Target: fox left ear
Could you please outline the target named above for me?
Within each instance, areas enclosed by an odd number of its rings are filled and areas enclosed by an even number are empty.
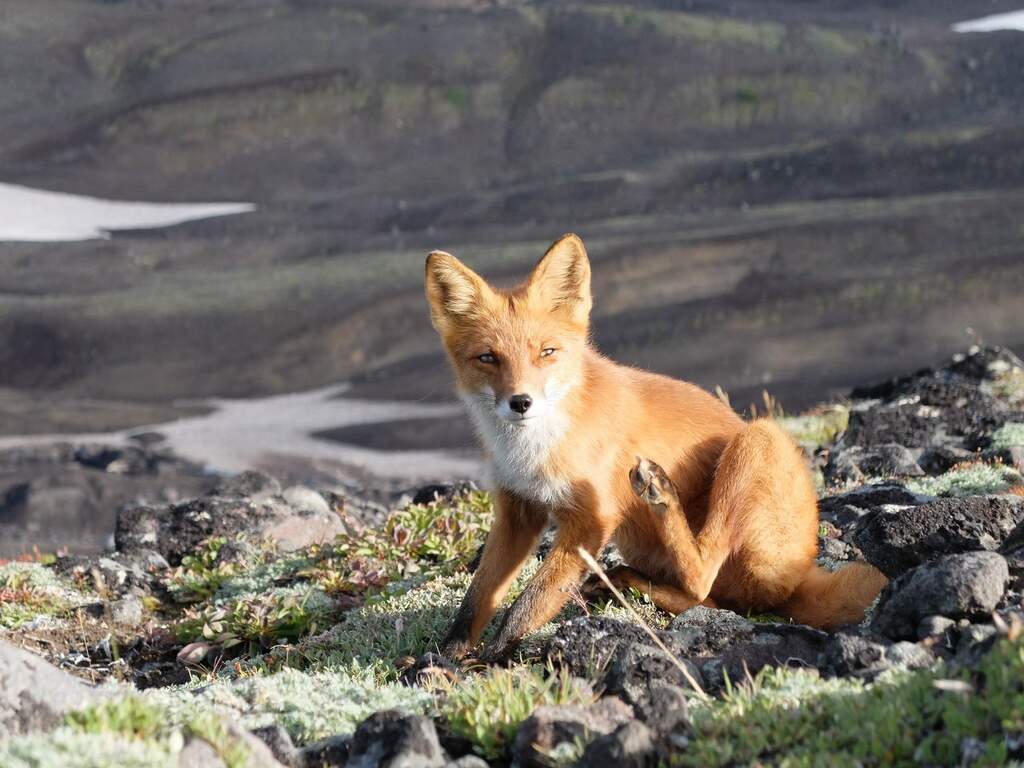
[[[554,313],[566,315],[571,321],[583,326],[588,325],[592,302],[590,283],[591,277],[589,260],[582,240],[576,234],[566,234],[556,241],[548,250],[535,267],[528,282],[528,290],[531,296]]]

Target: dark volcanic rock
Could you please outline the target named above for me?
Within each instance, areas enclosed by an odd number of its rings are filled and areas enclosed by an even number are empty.
[[[868,448],[857,445],[832,451],[823,472],[827,483],[832,484],[861,480],[866,477],[902,477],[919,476],[924,474],[911,451],[901,445],[892,442]]]
[[[352,736],[345,734],[327,737],[307,745],[300,750],[296,759],[296,768],[341,768],[347,765],[352,741]]]
[[[686,652],[701,655],[713,655],[739,642],[749,640],[754,632],[754,623],[731,611],[700,606],[696,606],[677,615],[668,626],[673,636]]]
[[[913,669],[927,667],[935,662],[935,657],[926,649],[913,643],[905,642],[892,643],[868,638],[858,634],[848,633],[837,633],[829,639],[823,650],[819,662],[819,667],[826,675],[839,676],[849,676],[853,675],[870,679],[885,670],[895,666]]]
[[[568,705],[539,706],[522,724],[517,731],[512,750],[514,764],[523,768],[544,768],[549,765],[547,754],[562,744],[585,740],[591,736],[609,734],[617,727],[634,719],[631,708],[615,697],[607,697],[588,707]]]
[[[644,722],[656,733],[668,733],[687,721],[688,717],[687,689],[664,682],[653,682],[645,696],[635,703],[633,707],[638,719]]]
[[[577,765],[581,768],[605,768],[611,766],[626,768],[640,768],[656,764],[658,749],[655,735],[643,722],[633,721],[622,725],[613,732],[599,737],[589,744]]]
[[[615,653],[602,681],[607,691],[621,696],[626,701],[632,704],[640,702],[651,696],[653,687],[667,682],[676,686],[689,688],[690,684],[683,673],[664,652],[647,640],[647,642],[634,641],[628,643]],[[703,684],[700,670],[689,659],[676,657],[687,668],[691,676],[699,686]]]
[[[297,504],[289,503],[287,490],[283,496],[276,481],[264,475],[250,472],[221,482],[206,496],[176,504],[160,506],[146,505],[122,509],[118,514],[115,530],[115,546],[119,552],[130,554],[144,549],[157,551],[173,565],[179,564],[183,556],[195,550],[202,541],[213,536],[232,538],[243,533],[255,538],[270,537],[283,549],[292,549],[328,539],[345,530],[341,518],[332,512],[326,502],[320,508],[308,503],[307,494],[293,494]]]
[[[572,674],[586,678],[607,665],[616,652],[630,642],[651,643],[650,638],[636,625],[610,618],[589,616],[570,620],[561,624],[547,643],[545,653],[548,658],[562,666],[567,667]]]
[[[295,768],[299,768],[300,754],[287,731],[281,725],[269,725],[251,730],[252,735],[264,743],[275,758],[284,765]]]
[[[710,689],[717,690],[725,685],[725,675],[734,682],[744,679],[748,673],[752,675],[767,666],[816,667],[821,653],[829,638],[828,633],[799,624],[755,624],[752,638],[748,641],[735,644],[723,651],[717,658],[713,658],[701,665],[704,681]]]
[[[922,371],[912,376],[893,380],[875,386],[854,389],[850,396],[856,399],[870,398],[851,408],[849,424],[841,442],[845,446],[875,447],[889,443],[894,443],[913,448],[928,448],[943,445],[972,449],[984,446],[987,436],[1011,418],[1012,414],[1007,404],[982,389],[979,378],[970,375],[982,366],[980,359],[971,364],[962,360],[944,369]]]
[[[451,483],[435,484],[420,487],[413,495],[412,504],[427,504],[438,501],[448,503],[457,498],[479,489],[475,483],[469,480],[464,480]]]
[[[988,614],[996,607],[1005,590],[1009,576],[1006,560],[994,552],[973,552],[962,554],[945,556],[937,560],[917,567],[889,583],[882,592],[872,622],[873,630],[893,639],[916,639],[918,626],[924,617],[936,615],[952,618],[969,618]]]
[[[977,496],[962,499],[942,498],[923,505],[897,512],[879,511],[862,520],[854,535],[854,540],[868,561],[892,578],[939,555],[984,550],[996,551],[1024,518],[1024,499],[1012,497],[987,497]]]
[[[349,756],[345,768],[427,768],[444,766],[445,760],[433,722],[426,717],[410,714],[401,710],[385,710],[371,715],[358,726],[349,745]]]
[[[926,501],[899,484],[874,484],[857,488],[851,491],[823,498],[819,502],[819,514],[821,519],[843,529],[855,524],[863,517],[872,511],[888,505],[899,506],[914,506]]]

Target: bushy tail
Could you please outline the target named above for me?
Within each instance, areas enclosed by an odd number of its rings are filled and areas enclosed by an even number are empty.
[[[830,629],[840,626],[860,623],[863,619],[866,611],[888,581],[879,570],[864,562],[852,562],[834,573],[818,567],[812,568],[780,611],[798,622],[823,629]]]

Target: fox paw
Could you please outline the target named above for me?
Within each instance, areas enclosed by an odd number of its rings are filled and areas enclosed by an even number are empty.
[[[630,472],[630,481],[635,494],[641,499],[654,506],[665,506],[678,500],[672,482],[662,468],[654,462],[637,456],[637,462]]]

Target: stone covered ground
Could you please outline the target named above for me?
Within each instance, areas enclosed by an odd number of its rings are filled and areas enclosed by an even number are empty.
[[[523,766],[1003,764],[1024,756],[1024,363],[1004,349],[974,349],[939,368],[852,392],[847,400],[796,417],[773,412],[805,447],[821,482],[820,557],[825,565],[866,558],[892,579],[863,624],[830,634],[765,614],[748,616],[700,607],[671,618],[637,595],[627,595],[628,609],[608,597],[574,601],[555,621],[528,637],[507,666],[455,666],[429,653],[455,611],[492,517],[488,495],[464,486],[426,487],[398,510],[280,483],[256,473],[225,480],[204,497],[157,506],[124,508],[118,515],[114,550],[100,557],[44,557],[0,564],[0,766],[42,766]],[[537,558],[517,582],[518,589],[537,568]]]

